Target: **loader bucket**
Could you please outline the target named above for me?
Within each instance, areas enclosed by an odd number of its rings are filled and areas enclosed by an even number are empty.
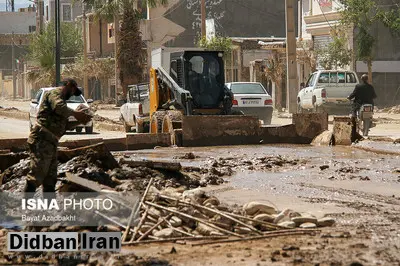
[[[184,116],[182,119],[182,146],[210,146],[231,145],[254,144],[260,143],[261,140],[260,135],[261,131],[259,119],[253,116],[221,115],[204,115],[198,116]]]

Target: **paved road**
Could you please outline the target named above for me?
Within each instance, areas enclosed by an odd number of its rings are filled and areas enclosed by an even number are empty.
[[[29,134],[29,125],[28,121],[2,117],[0,115],[0,139],[19,138],[27,138]],[[101,131],[95,130],[94,134],[90,134],[88,135],[84,133],[69,132],[68,131],[66,135],[62,137],[61,141],[68,140],[86,139],[95,138],[114,138],[125,137],[125,132],[109,131]]]

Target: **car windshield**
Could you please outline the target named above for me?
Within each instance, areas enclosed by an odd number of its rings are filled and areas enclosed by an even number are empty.
[[[81,95],[79,96],[74,96],[74,95],[70,97],[67,101],[67,103],[85,103],[85,102],[82,96]]]
[[[260,84],[254,83],[239,83],[237,84],[232,84],[231,87],[231,91],[235,94],[266,94],[266,92]]]

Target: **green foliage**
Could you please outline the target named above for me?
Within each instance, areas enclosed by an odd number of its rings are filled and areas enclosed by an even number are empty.
[[[331,34],[333,41],[323,48],[316,50],[317,56],[319,57],[319,61],[323,68],[328,69],[334,69],[343,68],[347,66],[351,63],[352,57],[352,51],[349,49],[347,47],[348,40],[345,34],[342,30],[334,29]]]
[[[377,14],[378,8],[374,0],[340,0],[344,8],[340,10],[341,16],[341,20],[342,24],[348,26],[352,24],[356,27],[366,26],[370,26],[373,22],[377,20]]]
[[[378,12],[378,16],[379,18],[385,26],[389,28],[393,34],[398,35],[400,35],[400,8],[399,6],[395,6],[397,7],[387,11],[382,11]]]
[[[168,0],[82,0],[83,3],[87,4],[88,7],[92,7],[95,12],[95,15],[99,18],[105,19],[109,21],[113,19],[115,15],[121,14],[125,9],[136,6],[136,4],[140,4],[141,6],[145,6],[149,5],[151,7],[155,7],[158,5],[164,5],[168,3]]]
[[[207,50],[219,51],[223,51],[224,53],[224,58],[226,59],[230,59],[230,56],[233,48],[232,41],[230,38],[224,37],[214,37],[210,39],[212,40],[206,40],[208,39],[204,37],[202,38],[201,38],[198,44],[199,47],[204,48]]]
[[[51,22],[42,33],[33,33],[29,47],[29,59],[35,66],[39,67],[39,72],[32,72],[28,76],[31,82],[36,82],[47,85],[51,85],[55,83],[55,76],[52,74],[55,73],[55,26],[53,22]],[[62,23],[60,29],[61,37],[61,58],[66,57],[74,57],[78,54],[83,52],[83,42],[80,30],[74,23]]]
[[[370,0],[340,0],[344,8],[340,11],[341,15],[341,23],[346,26],[355,26],[358,31],[355,36],[357,47],[356,55],[357,59],[367,62],[371,62],[373,58],[373,47],[376,42],[375,37],[371,35],[371,25],[376,22],[381,22],[390,29],[392,33],[400,34],[400,9],[399,5],[394,4],[392,9],[386,9],[386,7],[377,4],[378,1]]]

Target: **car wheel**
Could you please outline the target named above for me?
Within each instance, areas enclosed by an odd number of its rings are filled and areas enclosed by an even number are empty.
[[[132,130],[131,129],[132,127],[126,123],[124,123],[125,131],[127,133],[131,132]]]
[[[304,113],[304,109],[302,108],[300,103],[298,103],[297,106],[297,113]]]
[[[93,126],[89,127],[85,127],[85,133],[88,134],[92,134],[93,132]]]
[[[141,124],[136,123],[136,133],[144,133],[144,126],[145,125]]]
[[[313,112],[316,113],[320,113],[321,112],[321,108],[319,107],[315,104],[314,103]]]
[[[81,133],[83,129],[82,127],[78,127],[75,129],[77,133]]]

